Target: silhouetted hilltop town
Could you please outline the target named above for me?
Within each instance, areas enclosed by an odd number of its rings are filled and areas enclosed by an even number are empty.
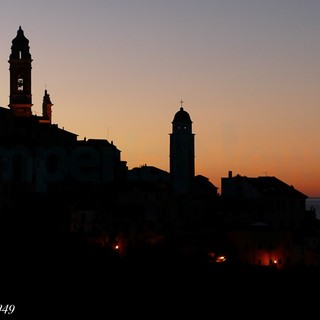
[[[121,160],[120,151],[113,143],[105,139],[90,139],[78,140],[77,134],[65,130],[52,123],[53,104],[48,91],[44,90],[41,116],[33,114],[31,84],[32,59],[29,49],[29,42],[20,26],[13,40],[9,59],[10,81],[9,106],[0,108],[0,223],[1,251],[7,258],[9,268],[18,261],[25,263],[42,262],[33,266],[36,270],[44,261],[57,269],[90,261],[96,270],[109,265],[121,265],[123,261],[134,264],[142,261],[146,267],[153,263],[162,266],[200,265],[207,269],[256,268],[278,270],[301,268],[318,268],[320,263],[320,226],[314,211],[306,211],[305,203],[307,196],[274,176],[248,177],[228,172],[227,176],[221,178],[221,191],[204,176],[195,174],[195,135],[192,131],[192,119],[182,104],[180,108],[173,116],[170,138],[170,172],[146,165],[129,170],[126,161]]]

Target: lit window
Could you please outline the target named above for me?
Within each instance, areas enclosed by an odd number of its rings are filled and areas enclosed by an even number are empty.
[[[18,91],[23,91],[23,78],[20,74],[17,81],[17,87]]]
[[[219,256],[216,258],[216,262],[219,263],[221,263],[226,261],[226,257],[224,256]]]

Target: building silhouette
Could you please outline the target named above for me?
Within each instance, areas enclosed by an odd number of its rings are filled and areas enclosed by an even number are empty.
[[[319,265],[319,223],[313,212],[306,212],[305,201],[307,196],[284,182],[273,176],[250,177],[232,174],[229,170],[228,177],[221,178],[221,199],[223,211],[226,235],[236,252],[236,258],[238,263],[246,265],[271,266],[281,269],[290,268],[297,265],[306,265],[310,266]]]
[[[12,40],[11,53],[9,59],[10,81],[10,94],[8,107],[0,107],[0,221],[1,247],[9,253],[14,252],[24,254],[37,255],[42,245],[45,249],[40,252],[49,251],[65,241],[67,229],[71,230],[70,216],[77,212],[93,212],[96,227],[104,220],[105,212],[109,212],[114,200],[114,193],[117,183],[126,177],[126,161],[121,161],[121,152],[113,143],[103,139],[91,139],[77,140],[78,135],[61,128],[56,124],[52,123],[52,103],[48,90],[44,91],[41,116],[35,115],[32,110],[32,85],[31,81],[32,59],[29,48],[29,42],[20,25],[16,37]],[[24,250],[25,245],[29,250]]]
[[[9,106],[16,116],[30,117],[32,113],[31,111],[32,103],[31,82],[31,78],[32,60],[31,55],[29,51],[29,41],[24,35],[24,33],[20,26],[18,30],[17,35],[12,41],[11,52],[9,60],[10,68],[10,102]]]
[[[32,113],[32,58],[30,53],[29,42],[20,26],[12,43],[9,60],[10,80],[9,108],[0,106],[0,245],[9,256],[18,253],[26,258],[38,260],[45,255],[51,260],[53,256],[58,260],[77,261],[84,256],[92,258],[92,252],[99,252],[104,260],[116,257],[149,257],[157,255],[171,264],[178,258],[187,258],[215,265],[222,261],[235,265],[266,266],[280,269],[297,265],[310,266],[319,266],[320,238],[319,222],[314,213],[305,211],[305,200],[307,196],[275,177],[248,177],[231,174],[221,180],[221,195],[216,186],[206,177],[195,173],[195,135],[192,131],[192,119],[182,105],[174,115],[170,137],[170,172],[151,166],[145,165],[128,170],[126,161],[121,160],[121,151],[111,142],[105,139],[88,139],[78,140],[78,134],[62,129],[52,122],[52,100],[46,88],[44,92],[41,116]]]
[[[194,138],[195,134],[192,131],[192,122],[189,113],[185,111],[183,107],[181,106],[180,110],[176,113],[172,122],[172,133],[170,133],[170,174],[173,187],[176,192],[186,192],[189,190],[195,174],[195,143]]]

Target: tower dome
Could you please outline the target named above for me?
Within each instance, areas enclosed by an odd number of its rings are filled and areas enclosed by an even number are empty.
[[[21,27],[20,25],[16,36],[12,41],[12,45],[11,50],[10,59],[31,59],[31,56],[29,50],[29,40],[25,37],[24,32]]]
[[[189,113],[184,110],[183,107],[180,107],[180,110],[176,113],[174,117],[173,122],[179,122],[192,123]]]

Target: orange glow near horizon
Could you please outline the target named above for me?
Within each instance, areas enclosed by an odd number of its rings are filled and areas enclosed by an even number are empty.
[[[191,116],[195,137],[195,172],[208,178],[220,190],[221,177],[226,177],[230,169],[235,174],[250,176],[275,176],[310,197],[320,197],[320,125],[319,57],[320,43],[318,34],[320,2],[315,1],[306,3],[288,0],[277,2],[227,1],[198,1],[150,2],[139,0],[124,4],[117,1],[80,2],[59,0],[48,3],[37,2],[37,11],[27,2],[4,0],[0,22],[0,106],[7,107],[9,99],[9,69],[8,60],[11,44],[20,24],[29,42],[32,59],[32,87],[33,113],[41,114],[43,92],[47,89],[52,101],[52,121],[60,127],[77,134],[80,139],[87,138],[108,139],[121,151],[121,158],[130,169],[145,164],[169,171],[169,135],[174,114],[180,109],[180,99],[184,100],[184,108]],[[54,18],[56,23],[48,24]]]

